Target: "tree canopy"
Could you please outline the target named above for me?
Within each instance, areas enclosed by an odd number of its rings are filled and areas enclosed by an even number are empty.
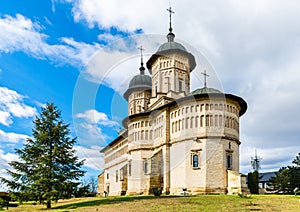
[[[298,154],[292,163],[295,165],[280,168],[278,172],[277,171],[276,176],[271,178],[271,184],[274,188],[275,189],[284,193],[293,193],[295,188],[300,188],[300,153],[298,153]]]
[[[6,171],[10,176],[10,178],[0,178],[2,182],[6,184],[12,191],[18,191],[28,194],[41,202],[46,200],[47,208],[51,208],[51,200],[56,200],[63,198],[69,197],[79,184],[78,179],[83,176],[85,172],[80,169],[84,162],[84,160],[80,161],[76,155],[73,147],[76,142],[76,138],[71,138],[70,135],[69,124],[65,124],[61,117],[61,111],[52,103],[48,103],[45,107],[41,109],[41,113],[35,117],[34,123],[34,127],[32,131],[32,138],[28,138],[22,148],[15,150],[20,160],[10,162],[9,165],[14,169]]]

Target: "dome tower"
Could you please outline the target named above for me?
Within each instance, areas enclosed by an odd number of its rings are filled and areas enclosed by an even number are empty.
[[[143,65],[143,61],[142,52],[143,51],[142,47],[140,47],[141,53],[141,67],[139,68],[140,72],[141,73],[137,75],[132,78],[129,84],[129,86],[123,96],[128,102],[128,114],[129,116],[135,114],[143,112],[147,110],[150,99],[151,93],[152,84],[151,81],[151,77],[147,75],[145,75],[145,69]]]
[[[151,109],[168,102],[166,99],[172,100],[184,97],[190,93],[190,72],[195,68],[196,64],[194,56],[186,50],[186,49],[183,45],[179,43],[174,41],[175,35],[172,31],[173,31],[171,23],[171,14],[174,13],[170,8],[166,10],[168,10],[170,14],[170,23],[169,32],[167,35],[167,42],[163,43],[158,49],[156,53],[151,56],[146,65],[149,71],[152,76],[152,96],[150,105]],[[160,103],[158,101],[162,99],[161,97],[166,97],[164,102]]]

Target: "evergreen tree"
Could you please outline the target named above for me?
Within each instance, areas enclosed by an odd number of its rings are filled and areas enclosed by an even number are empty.
[[[259,189],[258,185],[259,181],[259,175],[258,171],[254,171],[253,173],[249,172],[251,173],[248,173],[248,187],[251,193],[253,194],[257,194],[259,193]]]
[[[80,169],[84,161],[79,161],[72,146],[76,143],[76,138],[70,138],[69,124],[65,124],[62,119],[60,110],[52,103],[48,103],[42,110],[39,116],[36,116],[34,121],[33,138],[28,138],[22,149],[16,149],[16,154],[19,154],[20,161],[13,161],[8,164],[15,170],[7,170],[7,172],[11,177],[11,179],[0,178],[2,179],[0,180],[13,190],[28,193],[41,202],[46,199],[47,208],[51,208],[51,200],[56,200],[63,198],[70,197],[71,193],[76,189],[77,181],[86,173]]]

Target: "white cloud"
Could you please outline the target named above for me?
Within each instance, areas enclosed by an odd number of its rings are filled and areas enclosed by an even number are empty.
[[[87,63],[89,60],[98,49],[100,49],[100,45],[95,43],[91,45],[83,42],[78,42],[71,38],[61,38],[62,44],[57,44],[51,45],[47,43],[48,36],[40,32],[42,28],[39,24],[33,22],[29,19],[22,15],[18,14],[14,17],[7,15],[0,19],[0,52],[10,53],[12,52],[21,51],[33,57],[40,59],[47,59],[54,63],[59,64],[68,64],[76,66],[81,66]]]
[[[13,90],[11,90],[5,87],[0,87],[0,123],[3,125],[8,126],[13,123],[12,118],[12,117],[25,118],[33,117],[36,113],[36,109],[25,104],[24,101],[25,96],[22,95]]]
[[[97,124],[105,126],[118,126],[118,123],[109,119],[105,113],[99,112],[97,110],[91,109],[92,110],[88,110],[83,113],[80,113],[76,115],[77,118],[81,118],[86,120],[87,121],[92,124]]]
[[[105,145],[108,140],[112,138],[104,132],[103,132],[102,128],[104,127],[108,127],[115,132],[116,128],[120,125],[116,121],[109,119],[107,115],[106,114],[93,109],[86,111],[82,113],[79,113],[75,115],[74,123],[74,127],[76,131],[76,134],[80,144],[83,145],[89,145],[87,146],[96,145]]]
[[[11,168],[8,163],[12,161],[18,161],[20,160],[18,156],[18,155],[11,153],[5,153],[1,148],[0,151],[0,176],[3,177],[11,177],[7,174],[6,169],[11,169]],[[4,185],[1,185],[1,183],[0,182],[0,187],[3,190],[9,189]]]
[[[5,132],[4,131],[0,129],[0,141],[3,142],[20,143],[18,142],[22,143],[26,138],[29,138],[29,136],[23,134],[19,134],[10,132],[9,133]]]
[[[91,148],[87,148],[82,146],[75,146],[74,149],[76,150],[76,154],[79,158],[80,159],[85,159],[84,166],[85,164],[85,166],[98,171],[102,169],[103,169],[103,160],[104,162],[103,156],[104,155],[100,154],[101,147],[97,146],[92,146]]]

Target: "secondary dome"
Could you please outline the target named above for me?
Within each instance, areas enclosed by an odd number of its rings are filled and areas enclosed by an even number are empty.
[[[144,72],[145,69],[142,65],[140,68],[140,73],[139,75],[135,75],[130,81],[128,88],[124,94],[123,96],[127,101],[129,96],[133,91],[138,91],[151,90],[152,88],[152,80],[150,76],[149,75],[145,75]]]
[[[151,89],[152,85],[152,80],[150,76],[146,75],[139,74],[139,75],[134,76],[131,80],[129,84],[129,89],[132,88],[147,87]]]
[[[213,88],[203,87],[204,88],[197,89],[192,92],[189,94],[190,96],[200,94],[206,94],[217,93],[221,94],[222,92],[217,89]]]

